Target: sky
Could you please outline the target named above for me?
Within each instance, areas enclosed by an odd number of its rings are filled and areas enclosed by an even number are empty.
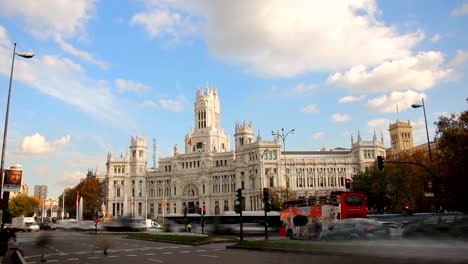
[[[323,148],[351,147],[351,136],[357,137],[358,131],[364,140],[371,140],[374,132],[384,137],[385,147],[390,147],[388,126],[397,120],[412,122],[416,146],[427,142],[423,108],[413,109],[410,104],[421,104],[424,97],[429,136],[434,138],[438,116],[466,111],[468,60],[468,1],[422,0],[377,1],[373,0],[297,0],[293,1],[267,0],[210,1],[154,0],[113,1],[107,0],[0,0],[0,124],[4,124],[14,42],[18,52],[32,52],[36,55],[30,59],[15,56],[5,159],[5,166],[18,162],[24,167],[24,180],[31,196],[35,185],[48,185],[50,197],[57,198],[65,188],[76,186],[89,170],[105,172],[107,152],[118,155],[127,153],[131,136],[146,137],[148,144],[148,168],[153,166],[153,137],[156,141],[156,159],[171,156],[175,143],[183,150],[185,134],[194,126],[193,106],[197,88],[217,88],[221,104],[221,125],[233,144],[235,122],[252,121],[255,133],[267,140],[272,139],[271,131],[283,128],[287,131],[294,128],[296,132],[286,137],[287,151],[319,150]]]

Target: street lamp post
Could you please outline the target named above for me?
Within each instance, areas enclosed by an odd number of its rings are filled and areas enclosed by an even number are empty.
[[[34,57],[34,54],[30,52],[22,53],[16,53],[16,43],[14,43],[14,47],[12,57],[11,71],[10,74],[9,87],[7,100],[7,104],[5,118],[4,132],[3,137],[2,152],[1,157],[0,172],[2,173],[2,177],[0,177],[0,194],[4,194],[1,200],[0,209],[0,219],[4,224],[3,217],[3,212],[7,211],[8,209],[9,196],[9,192],[3,192],[3,179],[4,171],[5,151],[7,135],[8,122],[9,112],[12,84],[14,64],[15,60],[15,56],[19,56],[25,58],[30,58]],[[3,223],[1,227],[3,230]]]
[[[429,136],[428,132],[428,128],[426,114],[424,100],[422,97],[422,105],[420,104],[414,104],[413,103],[412,108],[418,108],[423,107],[424,116],[425,122],[426,133],[428,146],[429,155],[429,159],[432,164],[432,159],[431,148]]]
[[[281,128],[281,132],[279,131],[272,131],[272,135],[281,137],[283,145],[284,161],[284,165],[286,184],[286,199],[288,199],[288,186],[289,182],[287,177],[286,168],[286,148],[285,141],[287,137],[289,134],[293,134],[295,131],[295,129],[291,129],[288,131],[286,133],[284,128]]]

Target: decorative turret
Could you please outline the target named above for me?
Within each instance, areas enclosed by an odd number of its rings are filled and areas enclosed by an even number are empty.
[[[236,122],[235,129],[235,135],[234,133],[235,141],[235,145],[236,149],[240,148],[243,146],[254,142],[254,137],[253,126],[252,122],[246,123],[245,121],[242,123]]]

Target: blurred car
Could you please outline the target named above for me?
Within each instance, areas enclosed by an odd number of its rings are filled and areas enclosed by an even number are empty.
[[[438,215],[416,220],[418,221],[410,223],[404,228],[403,235],[406,237],[415,237],[419,236],[436,237],[451,237],[468,239],[468,216],[463,214],[440,214]]]
[[[45,231],[52,230],[56,230],[56,227],[54,223],[48,222],[43,222],[39,225],[39,229],[42,230],[47,230]]]
[[[125,217],[121,217],[123,218],[119,218],[109,219],[103,222],[101,226],[106,230],[109,231],[121,231],[119,232],[127,231],[138,232],[147,230],[147,228],[145,224],[141,219],[137,219]]]
[[[319,238],[323,240],[340,239],[345,239],[349,240],[354,239],[362,239],[383,238],[388,236],[388,231],[384,225],[380,222],[376,220],[363,218],[355,218],[351,219],[347,219],[341,220],[332,224],[326,229],[322,230]]]
[[[73,219],[68,219],[64,220],[57,220],[55,224],[55,225],[57,229],[70,230],[78,229],[78,221],[77,221]]]
[[[388,221],[384,221],[380,223],[382,224],[382,226],[386,231],[387,229],[387,234],[389,238],[399,238],[403,236],[403,228],[404,224],[399,222]]]
[[[159,223],[155,223],[150,227],[147,229],[151,231],[156,231],[161,230],[163,229],[162,225],[158,224]]]

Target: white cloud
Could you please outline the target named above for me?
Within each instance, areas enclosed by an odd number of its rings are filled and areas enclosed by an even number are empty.
[[[317,132],[312,134],[312,138],[315,140],[322,140],[324,138],[325,134],[324,132]]]
[[[366,93],[372,92],[375,93],[412,89],[417,90],[424,90],[432,87],[440,80],[449,79],[454,76],[454,71],[450,69],[442,69],[443,57],[441,52],[422,52],[415,56],[409,57],[405,57],[401,59],[386,62],[370,70],[364,65],[355,66],[345,73],[335,73],[329,77],[328,82],[338,86],[345,87],[355,92]]]
[[[84,27],[91,17],[91,15],[95,10],[95,0],[44,0],[40,1],[18,0],[2,0],[2,7],[0,10],[0,15],[7,16],[18,16],[24,19],[26,22],[28,30],[38,37],[44,38],[59,35],[66,37],[70,37],[84,31]]]
[[[401,111],[411,108],[411,105],[421,100],[421,98],[426,98],[426,95],[423,93],[419,93],[409,90],[405,92],[392,92],[389,96],[385,95],[380,97],[368,100],[366,105],[366,109],[370,112],[374,113],[378,112],[385,113],[392,113],[397,112],[397,106],[400,112]]]
[[[58,177],[57,184],[66,188],[76,186],[80,181],[80,180],[86,176],[85,172],[81,171],[75,171],[69,172],[71,171],[67,171],[62,173],[64,174],[59,176],[61,177]]]
[[[120,120],[132,120],[125,115],[131,115],[122,109],[126,108],[125,102],[118,101],[119,98],[112,94],[109,85],[106,81],[93,79],[88,76],[82,66],[70,59],[62,57],[46,55],[40,56],[36,56],[31,59],[21,59],[15,60],[15,81],[22,82],[42,93],[62,101],[75,107],[97,118],[114,124],[125,130],[129,130],[134,125],[132,122],[123,124]],[[11,48],[5,48],[0,45],[0,75],[9,76],[9,72],[11,60]]]
[[[300,95],[305,94],[309,92],[317,89],[317,86],[314,84],[310,84],[300,83],[291,89],[294,94],[298,94]]]
[[[301,112],[308,113],[318,113],[319,111],[319,109],[317,105],[315,104],[310,104],[308,105],[302,109],[301,108]]]
[[[142,107],[157,108],[157,104],[154,101],[150,100],[145,100],[142,105],[144,106]]]
[[[197,24],[201,24],[209,49],[215,56],[232,62],[246,65],[247,70],[260,75],[284,77],[289,77],[308,72],[331,70],[338,70],[351,67],[360,63],[368,65],[409,55],[411,48],[423,38],[421,31],[401,35],[395,27],[387,26],[378,19],[380,12],[374,0],[347,0],[313,1],[307,0],[285,1],[266,0],[224,1],[215,1],[203,0],[192,2],[174,0],[172,1],[146,1],[147,9],[135,15],[130,23],[143,25],[151,37],[166,35],[176,35],[180,32],[191,31]]]
[[[151,38],[155,38],[160,36],[163,34],[168,34],[176,38],[182,34],[179,32],[183,31],[190,26],[189,22],[185,20],[181,14],[167,10],[150,10],[152,11],[139,13],[133,16],[130,23],[132,25],[142,25],[145,29]]]
[[[362,96],[346,96],[339,99],[339,103],[345,103],[358,102],[365,98],[367,96],[363,95],[360,95]]]
[[[351,116],[347,114],[344,114],[336,113],[332,115],[332,120],[335,122],[346,122],[350,120],[351,118]]]
[[[85,61],[98,66],[104,70],[108,69],[108,64],[102,61],[97,60],[88,52],[80,50],[67,43],[59,36],[56,36],[56,41],[59,45],[64,51],[77,57]]]
[[[379,118],[377,119],[369,120],[368,122],[368,126],[371,127],[381,127],[389,124],[391,122],[387,119],[383,118]]]
[[[52,149],[49,142],[47,142],[43,136],[37,133],[31,136],[27,136],[23,139],[20,147],[22,151],[26,153],[37,154],[47,153],[52,152]]]
[[[42,154],[49,153],[55,151],[56,147],[67,144],[70,140],[70,135],[67,135],[52,142],[48,142],[45,137],[37,133],[31,136],[26,136],[22,141],[20,145],[20,150],[25,153],[30,154]]]
[[[183,102],[174,100],[161,99],[163,100],[159,100],[159,105],[160,105],[162,109],[164,109],[176,112],[182,112],[183,108]]]
[[[4,27],[0,25],[0,46],[5,46],[10,45],[11,42],[9,38],[5,28]]]
[[[468,13],[468,3],[463,3],[461,6],[457,7],[453,10],[452,9],[451,15],[454,16],[460,16],[467,15]]]
[[[143,93],[150,90],[151,89],[150,87],[139,82],[128,80],[126,80],[119,78],[115,80],[115,84],[117,88],[117,89],[120,93],[127,92],[135,92],[139,94]]]
[[[54,141],[54,145],[64,145],[70,142],[71,136],[69,135],[67,135]]]
[[[457,66],[462,64],[468,61],[468,51],[461,50],[457,50],[457,52],[454,58],[450,61],[449,65],[452,66]]]
[[[435,34],[431,39],[432,42],[435,43],[439,41],[440,41],[441,37],[439,34]]]

